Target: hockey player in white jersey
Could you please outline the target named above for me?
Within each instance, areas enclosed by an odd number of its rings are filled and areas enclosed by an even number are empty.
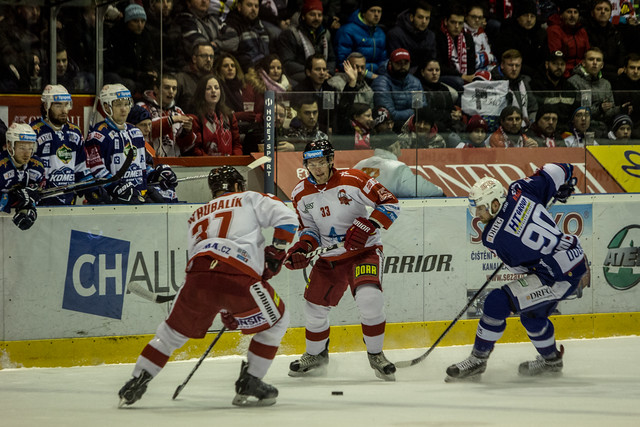
[[[326,372],[330,327],[328,318],[331,308],[336,306],[349,287],[354,298],[360,314],[363,334],[370,364],[378,378],[390,381],[395,380],[395,366],[387,360],[382,350],[386,321],[381,283],[383,262],[380,228],[388,229],[395,220],[399,212],[398,201],[394,195],[374,179],[356,169],[338,170],[334,168],[334,149],[328,140],[319,140],[308,143],[303,154],[303,162],[309,173],[309,177],[301,181],[294,189],[291,197],[300,222],[300,239],[288,252],[285,266],[290,269],[302,269],[311,262],[306,254],[321,246],[325,248],[344,241],[344,246],[326,252],[315,262],[309,277],[310,281],[304,293],[306,325],[306,351],[301,357],[290,364],[290,376],[320,375]],[[367,207],[374,211],[368,215]]]
[[[122,405],[131,405],[142,397],[149,381],[159,373],[175,350],[179,348],[190,338],[203,338],[217,314],[221,313],[223,323],[230,329],[238,328],[245,334],[256,334],[249,343],[247,362],[242,362],[240,376],[236,383],[236,395],[231,403],[240,406],[262,406],[274,404],[279,390],[262,381],[274,358],[289,323],[289,313],[285,310],[284,303],[267,281],[280,271],[285,255],[285,246],[292,241],[298,226],[294,212],[274,196],[245,190],[245,181],[233,167],[225,166],[210,171],[209,184],[214,199],[197,209],[188,220],[189,232],[189,258],[185,283],[180,289],[167,319],[160,324],[155,336],[143,350],[133,370],[133,378],[126,383],[119,392]],[[261,229],[274,227],[273,243],[265,248]]]
[[[433,197],[443,197],[444,193],[440,187],[428,181],[419,174],[413,173],[407,164],[397,160],[401,153],[401,142],[396,134],[391,132],[371,136],[371,145],[374,150],[374,155],[357,163],[353,168],[361,170],[382,184],[398,198]]]
[[[551,198],[564,203],[574,190],[571,164],[552,163],[546,165],[533,176],[515,181],[506,192],[498,180],[490,177],[481,178],[469,191],[469,208],[471,215],[480,219],[485,225],[482,236],[483,244],[500,258],[511,272],[524,274],[524,277],[491,291],[485,299],[472,353],[468,358],[447,368],[447,382],[462,380],[478,379],[485,370],[489,356],[506,327],[506,319],[512,312],[519,315],[522,324],[539,354],[535,360],[519,364],[519,374],[525,376],[556,375],[562,372],[564,347],[557,348],[555,339],[554,326],[549,317],[559,303],[589,283],[589,267],[577,236],[565,234],[558,228],[546,207]]]

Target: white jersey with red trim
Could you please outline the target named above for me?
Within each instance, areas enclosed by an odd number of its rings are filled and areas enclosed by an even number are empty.
[[[398,216],[399,210],[399,204],[397,198],[381,184],[361,171],[355,169],[339,170],[333,169],[333,173],[327,184],[319,185],[315,184],[308,178],[300,181],[294,189],[291,196],[301,224],[300,237],[315,240],[319,246],[327,247],[343,241],[347,231],[357,217],[367,218],[380,224],[383,228],[388,229]],[[373,247],[382,245],[379,228],[368,240],[365,247]],[[347,252],[343,246],[321,255],[326,258],[336,258],[343,257]],[[374,208],[373,212],[369,215],[367,207]]]
[[[264,269],[264,249],[265,243],[261,229],[274,227],[274,238],[290,243],[293,239],[298,226],[295,213],[280,200],[274,196],[251,191],[236,193],[227,193],[214,199],[196,210],[188,220],[189,230],[189,266],[194,258],[200,256],[212,256],[254,277],[261,277]]]

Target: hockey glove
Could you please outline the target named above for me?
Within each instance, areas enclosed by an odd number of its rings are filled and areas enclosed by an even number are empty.
[[[17,211],[13,217],[13,221],[15,225],[22,230],[28,230],[35,222],[37,218],[37,213],[35,207],[31,208],[23,209]]]
[[[178,184],[177,177],[169,165],[162,164],[157,166],[153,171],[149,173],[147,181],[148,183],[159,184],[161,188],[166,189],[174,189]]]
[[[286,258],[284,264],[288,269],[292,270],[301,269],[306,267],[310,264],[311,259],[306,256],[311,249],[311,245],[306,241],[299,241],[291,247],[287,253]]]
[[[140,193],[134,186],[132,182],[125,182],[121,181],[112,188],[110,192],[113,199],[113,203],[134,204],[138,204],[144,201]]]
[[[567,182],[559,186],[557,191],[554,196],[555,200],[561,203],[566,203],[568,199],[572,194],[575,190],[574,186],[576,185],[577,181],[576,177],[571,177]]]
[[[354,221],[351,227],[347,231],[344,242],[344,246],[346,250],[358,250],[364,248],[369,237],[376,233],[376,227],[374,223],[363,217],[357,217]]]
[[[22,187],[12,190],[10,193],[11,206],[17,209],[15,210],[34,208],[36,204],[40,199],[39,193],[35,189],[28,187]]]
[[[77,193],[79,197],[80,196],[84,197],[86,203],[94,205],[97,204],[104,204],[110,202],[110,197],[107,191],[102,187],[98,186],[84,191],[80,191]]]
[[[265,266],[262,277],[263,280],[268,280],[279,273],[281,269],[284,260],[286,256],[284,249],[279,249],[272,245],[268,245],[270,246],[265,247]]]
[[[221,315],[221,320],[224,326],[229,330],[235,330],[239,327],[237,320],[231,313],[225,311],[220,313]]]

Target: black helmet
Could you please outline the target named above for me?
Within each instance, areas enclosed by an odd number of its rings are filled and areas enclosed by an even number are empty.
[[[245,181],[241,174],[234,168],[230,166],[223,166],[221,167],[212,169],[209,174],[208,179],[208,183],[214,197],[218,191],[223,191],[227,192],[231,191],[235,191],[234,184],[238,182],[240,191],[245,191]]]
[[[335,150],[330,142],[326,139],[319,139],[321,140],[312,141],[308,143],[305,147],[303,154],[303,163],[306,167],[307,160],[317,158],[323,157],[327,157],[327,161],[331,161],[333,158]]]

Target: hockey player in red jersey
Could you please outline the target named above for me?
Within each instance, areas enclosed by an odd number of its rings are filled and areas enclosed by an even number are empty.
[[[243,334],[255,334],[250,343],[246,362],[242,362],[240,375],[235,385],[236,395],[232,403],[239,406],[264,406],[274,404],[278,393],[276,388],[262,381],[274,358],[289,323],[289,314],[285,309],[283,302],[267,281],[280,271],[285,255],[285,246],[292,241],[298,227],[295,214],[274,196],[245,190],[245,181],[233,167],[224,166],[212,170],[208,178],[213,200],[197,209],[189,219],[189,259],[185,283],[180,289],[168,318],[159,325],[155,336],[143,350],[133,370],[133,378],[126,383],[119,392],[122,405],[131,405],[142,397],[149,381],[159,373],[173,352],[180,347],[190,338],[203,338],[217,314],[221,313],[223,323],[230,329],[240,329]],[[262,228],[274,227],[273,243],[265,248]]]
[[[370,364],[379,378],[389,381],[395,380],[395,367],[382,352],[386,320],[381,282],[383,257],[380,228],[388,229],[397,217],[399,210],[398,199],[374,179],[357,169],[340,170],[334,169],[334,149],[328,140],[317,140],[307,144],[303,154],[303,162],[309,173],[309,177],[301,181],[294,189],[291,197],[300,222],[300,239],[287,253],[285,266],[291,270],[305,268],[310,261],[306,254],[321,246],[328,247],[341,242],[345,244],[323,254],[314,265],[310,274],[310,281],[305,291],[306,351],[301,357],[290,364],[290,376],[320,375],[326,372],[330,327],[328,317],[331,308],[337,305],[347,288],[350,288],[360,314],[363,334]],[[373,212],[369,214],[366,208],[372,208]]]

